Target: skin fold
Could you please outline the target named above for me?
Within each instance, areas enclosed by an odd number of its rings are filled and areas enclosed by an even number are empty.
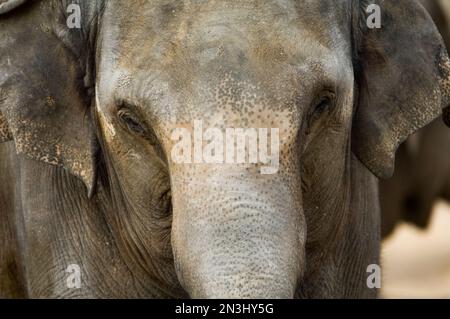
[[[9,223],[6,235],[13,244],[0,246],[1,257],[11,249],[10,259],[0,258],[1,282],[14,281],[0,295],[44,298],[375,298],[378,291],[367,286],[367,266],[379,264],[380,222],[377,178],[391,175],[397,146],[415,131],[440,116],[449,99],[450,60],[431,18],[416,1],[403,0],[381,4],[386,15],[381,31],[367,28],[366,1],[339,0],[207,1],[69,1],[29,1],[0,16],[0,141],[11,142],[0,158],[6,170],[14,166],[2,187],[14,187],[14,196],[5,196],[0,213]],[[170,156],[175,143],[170,134],[179,127],[191,129],[198,119],[205,128],[278,128],[280,133],[280,164],[277,174],[260,175],[260,164],[176,164]],[[67,29],[67,3],[79,3],[83,17],[81,29]],[[81,288],[72,290],[67,284],[67,267],[77,264],[81,271]],[[16,273],[4,272],[6,263],[16,264]]]

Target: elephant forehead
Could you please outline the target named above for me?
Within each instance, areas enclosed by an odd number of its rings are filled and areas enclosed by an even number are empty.
[[[103,69],[121,68],[133,73],[144,71],[151,73],[159,72],[166,73],[173,83],[177,83],[181,86],[188,85],[195,80],[195,76],[204,78],[209,74],[225,77],[229,72],[242,73],[267,82],[276,75],[287,74],[312,57],[318,62],[336,61],[332,56],[349,45],[348,22],[341,16],[345,11],[339,8],[348,1],[337,1],[333,6],[325,5],[327,1],[297,1],[289,0],[267,1],[238,1],[234,0],[218,1],[136,1],[114,1],[108,2],[103,22],[101,52],[102,60],[107,61]],[[317,67],[314,72],[319,73]]]
[[[298,1],[288,0],[266,1],[244,1],[228,0],[226,1],[119,1],[109,2],[105,17],[107,28],[103,31],[116,54],[117,61],[125,66],[139,69],[148,65],[152,60],[157,61],[166,67],[172,66],[177,69],[206,64],[211,60],[216,60],[218,56],[227,56],[228,62],[233,64],[245,62],[246,58],[256,62],[276,64],[280,62],[293,63],[313,54],[318,56],[321,51],[332,49],[335,43],[341,42],[343,32],[338,31],[346,25],[343,18],[338,15],[344,1],[339,1],[333,6],[322,5],[322,1]]]

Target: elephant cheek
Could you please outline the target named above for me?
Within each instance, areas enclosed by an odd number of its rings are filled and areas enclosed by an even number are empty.
[[[294,196],[287,185],[278,181],[268,180],[262,183],[259,177],[244,178],[240,175],[224,177],[223,175],[209,172],[206,181],[204,171],[198,176],[193,173],[187,173],[184,177],[172,176],[173,209],[172,243],[177,271],[180,282],[192,298],[292,298],[302,274],[304,259],[304,248],[306,229],[301,203],[301,195]],[[261,189],[261,185],[266,185],[267,190]]]

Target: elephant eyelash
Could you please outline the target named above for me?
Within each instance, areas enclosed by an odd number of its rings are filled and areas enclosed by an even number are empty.
[[[307,119],[306,126],[306,130],[305,134],[310,135],[312,131],[314,131],[315,126],[317,121],[320,120],[324,113],[326,113],[330,111],[334,105],[336,97],[334,92],[328,90],[321,93],[312,106]]]
[[[129,131],[138,135],[142,136],[146,135],[147,131],[143,124],[141,122],[135,114],[130,110],[126,108],[122,108],[117,113],[119,118]]]
[[[326,91],[321,94],[319,98],[315,101],[310,118],[311,123],[321,115],[329,110],[334,104],[336,96],[334,92],[330,91]]]
[[[330,98],[328,97],[324,97],[315,107],[313,113],[319,115],[323,113],[327,110],[331,103],[332,102]]]
[[[118,117],[120,120],[120,124],[131,133],[141,137],[148,141],[152,146],[156,146],[159,154],[162,154],[158,140],[154,131],[150,128],[149,128],[144,124],[142,122],[137,115],[126,106],[126,104],[122,104],[122,105],[117,112]]]

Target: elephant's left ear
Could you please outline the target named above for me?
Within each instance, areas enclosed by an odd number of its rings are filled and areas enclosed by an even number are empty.
[[[357,81],[359,85],[358,102],[352,133],[352,149],[359,159],[376,175],[381,178],[391,177],[394,169],[395,152],[400,144],[410,135],[442,114],[442,109],[448,106],[450,99],[450,61],[442,39],[430,16],[416,0],[397,0],[393,1],[373,0],[353,0],[353,32]],[[370,9],[377,10],[377,5],[380,10],[381,28],[370,29],[367,22],[371,18],[367,12],[374,13]]]
[[[90,114],[90,99],[86,94],[83,79],[86,75],[81,57],[70,43],[61,39],[67,31],[63,25],[58,29],[54,11],[58,12],[52,5],[37,1],[30,1],[25,11],[18,7],[7,15],[0,15],[0,142],[10,139],[14,140],[17,152],[35,160],[61,167],[78,177],[84,182],[91,193],[95,185],[95,163],[96,141]],[[81,44],[79,53],[84,48]]]

